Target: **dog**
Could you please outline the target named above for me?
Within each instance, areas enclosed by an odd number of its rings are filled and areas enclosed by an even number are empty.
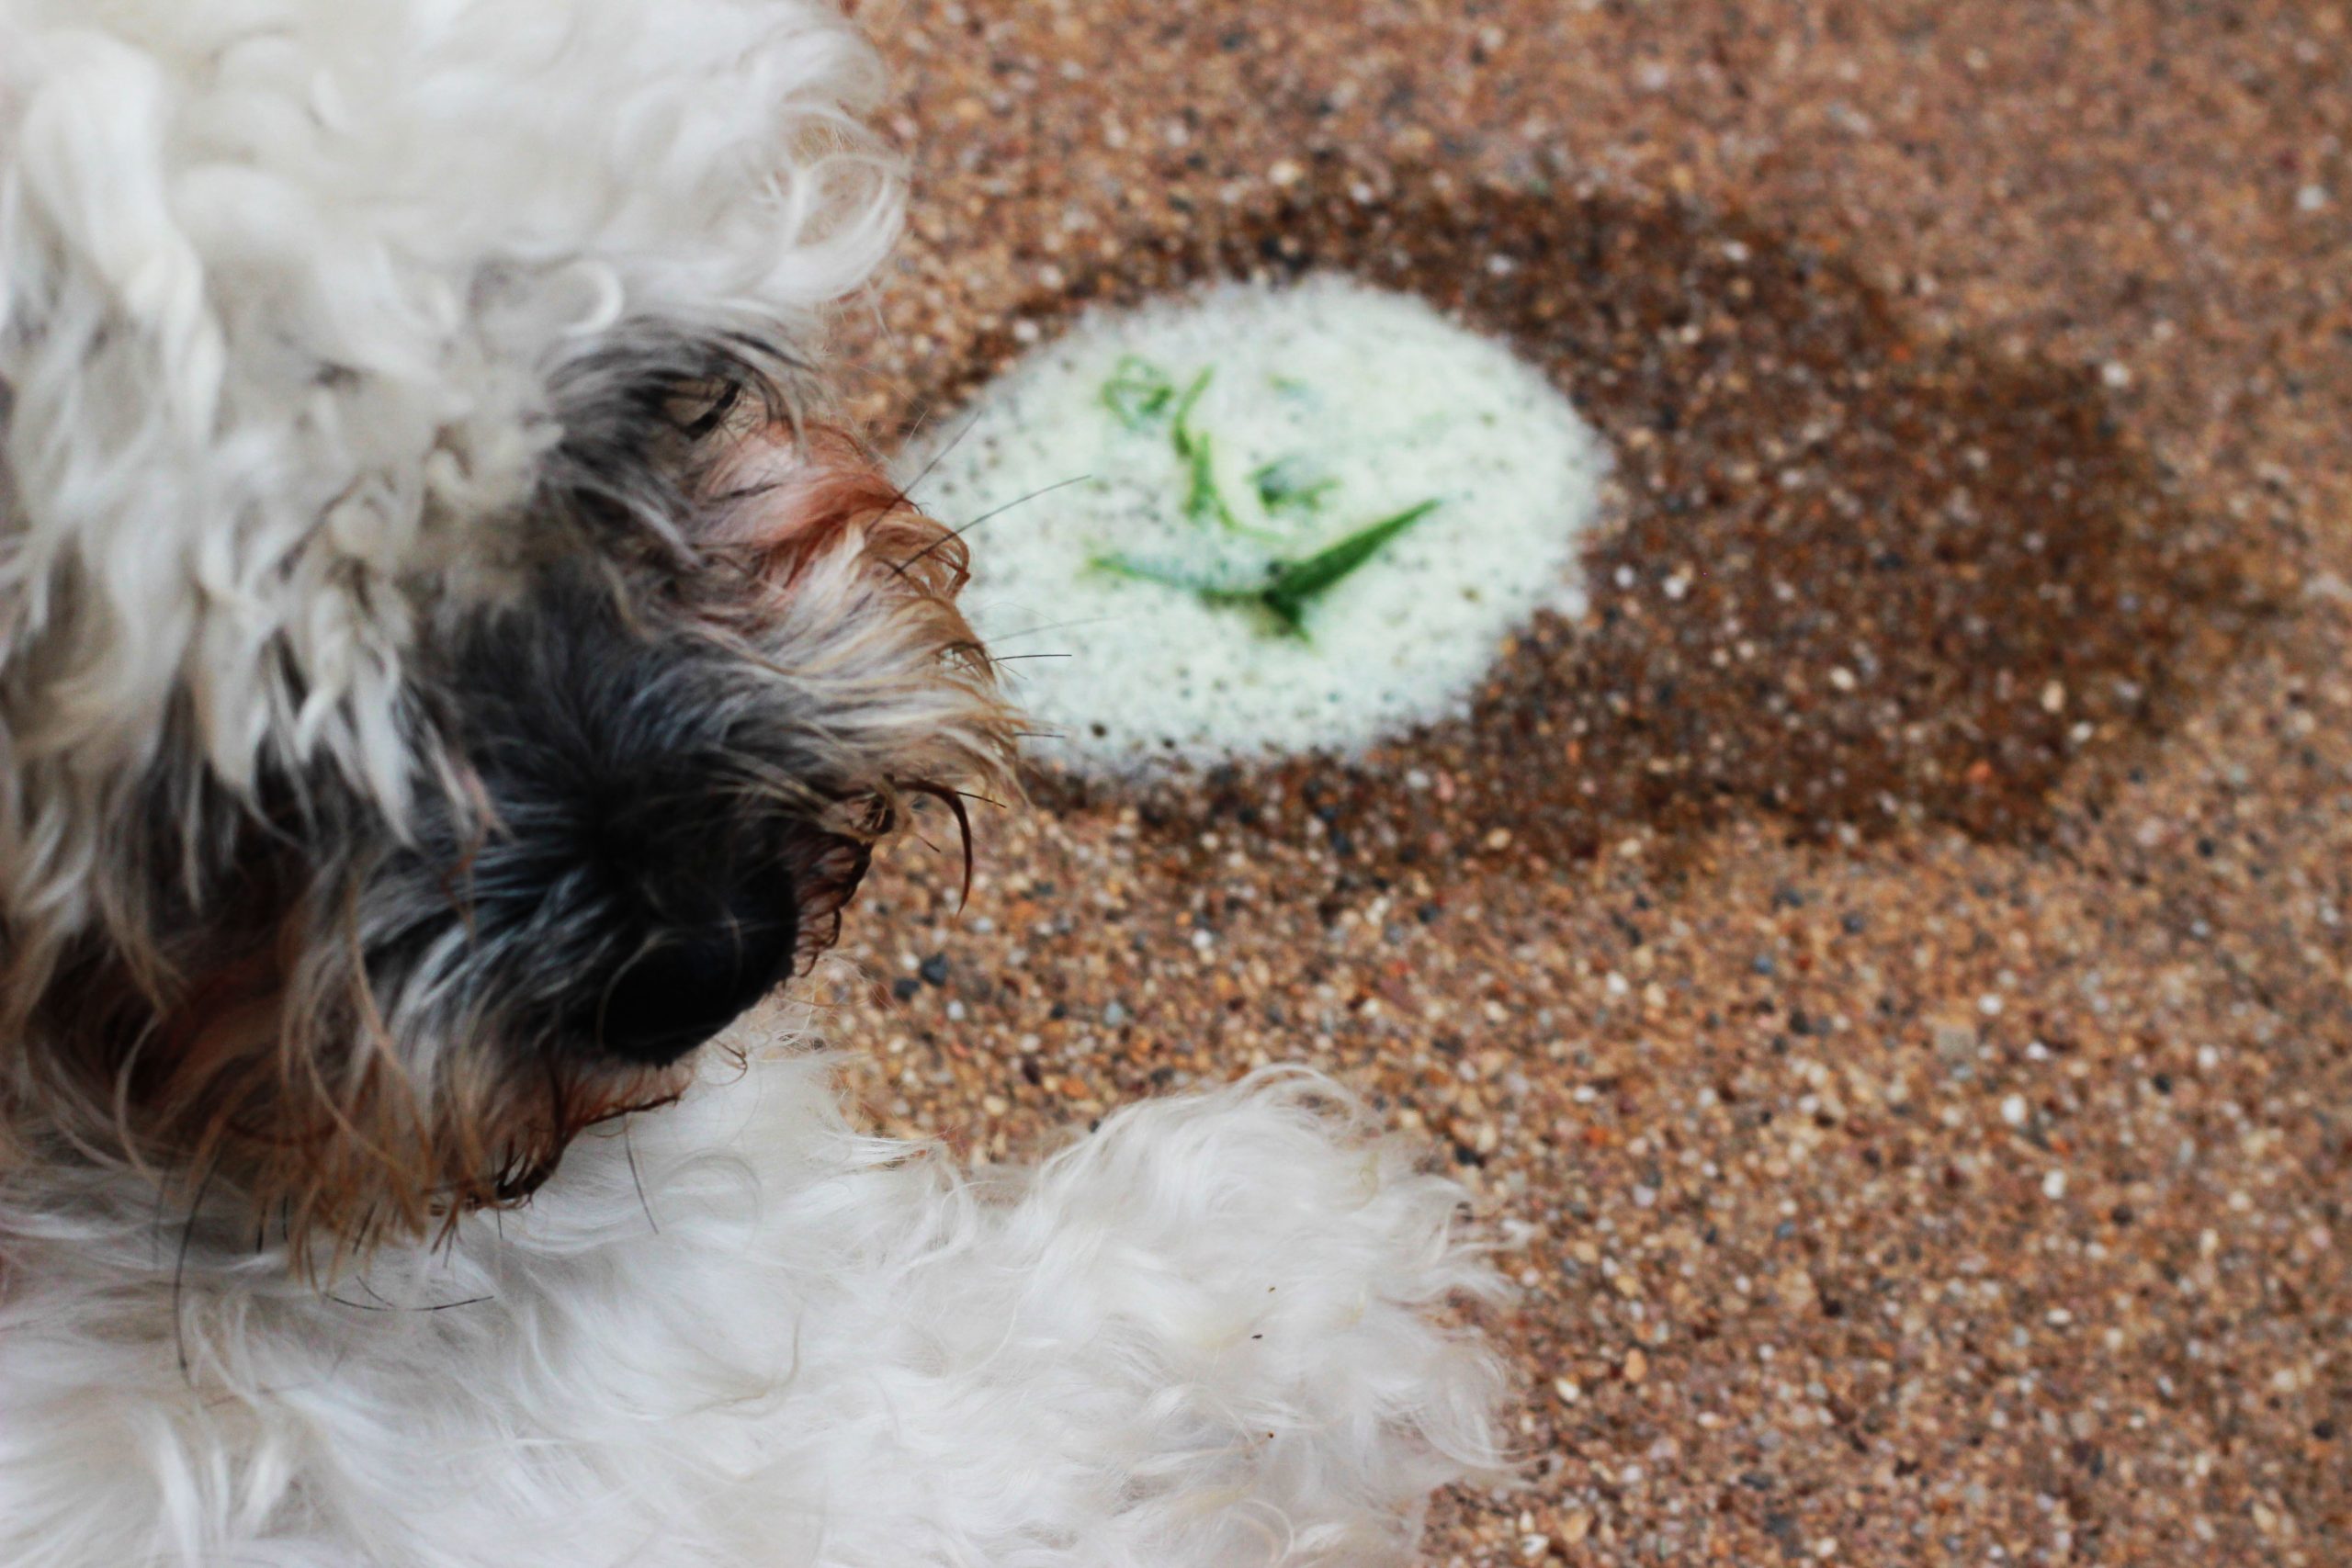
[[[826,321],[887,256],[902,204],[900,171],[864,128],[883,82],[854,24],[819,0],[0,0],[0,1561],[13,1568],[231,1568],[1371,1563],[1408,1561],[1430,1490],[1498,1463],[1499,1372],[1448,1304],[1498,1289],[1450,1180],[1421,1170],[1334,1087],[1293,1072],[1127,1110],[1033,1168],[984,1172],[852,1129],[823,1054],[729,1027],[826,949],[874,853],[922,806],[1012,786],[1014,716],[956,607],[964,546],[893,485],[826,399]]]

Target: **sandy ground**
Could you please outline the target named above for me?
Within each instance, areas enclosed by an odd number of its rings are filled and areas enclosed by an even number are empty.
[[[1424,291],[1547,365],[1618,446],[1622,492],[1584,622],[1532,627],[1464,721],[1350,765],[1317,761],[1130,791],[1039,780],[1035,810],[982,817],[980,876],[959,920],[954,857],[900,852],[854,919],[831,1025],[875,1122],[1001,1154],[1144,1094],[1295,1058],[1361,1085],[1529,1238],[1502,1260],[1524,1294],[1491,1328],[1524,1376],[1525,1487],[1440,1504],[1430,1562],[2335,1563],[2352,1559],[2352,1019],[2346,1001],[2352,832],[2352,12],[2333,4],[1642,4],[1607,0],[1142,4],[1135,0],[897,0],[865,6],[902,78],[895,126],[922,172],[905,263],[852,336],[861,412],[883,434],[932,415],[1075,306],[1214,276],[1338,266]],[[1052,652],[1050,627],[999,653]]]

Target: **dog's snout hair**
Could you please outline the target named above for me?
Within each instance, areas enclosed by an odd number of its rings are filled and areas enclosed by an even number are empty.
[[[0,1184],[15,1170],[120,1172],[246,1197],[271,1232],[338,1248],[424,1231],[532,1190],[583,1126],[677,1093],[690,1051],[828,944],[873,852],[919,800],[1004,781],[1012,726],[956,604],[962,547],[907,501],[838,423],[807,363],[827,307],[866,278],[897,228],[898,176],[857,124],[879,81],[862,40],[828,6],[578,0],[554,27],[537,0],[481,0],[463,44],[380,28],[400,11],[300,0],[276,34],[200,8],[141,4],[141,27],[86,28],[66,0],[0,3]]]
[[[402,690],[416,773],[397,818],[326,770],[267,779],[253,810],[211,785],[194,815],[170,807],[174,766],[157,769],[138,887],[154,892],[130,942],[116,929],[81,933],[23,1025],[42,1056],[17,1084],[86,1150],[235,1183],[290,1234],[366,1244],[528,1194],[583,1127],[672,1098],[686,1080],[682,1059],[828,946],[878,843],[927,795],[957,804],[964,784],[1005,779],[1011,719],[954,599],[965,575],[962,542],[912,506],[847,435],[808,418],[732,344],[697,355],[673,346],[638,377],[588,377],[580,429],[552,452],[519,530],[536,540],[504,592],[430,604]],[[216,837],[207,847],[181,836],[191,818]]]
[[[865,278],[897,220],[895,175],[848,116],[874,85],[864,48],[828,8],[582,5],[544,62],[493,78],[498,101],[448,101],[425,126],[368,93],[284,143],[219,141],[199,113],[209,91],[248,114],[273,91],[311,105],[323,78],[403,68],[434,81],[441,62],[381,62],[360,36],[322,30],[311,57],[194,49],[208,24],[180,16],[147,55],[122,37],[46,28],[30,0],[0,19],[0,1183],[14,1170],[119,1170],[246,1198],[270,1234],[344,1247],[424,1231],[535,1189],[582,1127],[677,1094],[692,1051],[829,944],[874,851],[920,801],[1005,778],[1012,725],[956,602],[966,558],[835,423],[802,359],[820,306]],[[611,188],[456,189],[414,212],[416,135],[475,168],[564,167],[582,140],[676,125],[670,106],[735,74],[753,84],[697,116],[692,170]],[[91,159],[156,197],[150,231],[95,233],[74,183]],[[267,190],[277,222],[225,221]]]
[[[428,847],[388,867],[386,905],[416,910],[418,936],[391,945],[416,949],[417,965],[498,964],[512,971],[496,991],[539,1027],[561,1032],[565,1048],[628,1058],[663,1057],[697,1043],[775,984],[797,955],[824,944],[865,866],[869,843],[889,808],[836,767],[824,744],[822,706],[763,661],[714,643],[703,629],[650,610],[632,620],[606,585],[574,569],[558,569],[519,607],[495,615],[468,636],[451,675],[449,706],[492,832],[440,807],[423,830]],[[475,941],[449,941],[442,886],[457,877]]]

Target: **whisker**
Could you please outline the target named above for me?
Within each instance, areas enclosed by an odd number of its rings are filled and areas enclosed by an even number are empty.
[[[896,569],[902,573],[923,559],[952,540],[960,539],[988,522],[1017,508],[1057,491],[1091,480],[1094,477],[1090,472],[1039,489],[989,511],[956,528],[951,529]]]
[[[977,425],[978,417],[976,413],[961,430],[927,461],[915,476],[902,485],[893,487],[893,498],[888,510],[895,511],[901,507],[913,506],[920,512],[920,503],[913,502],[913,492],[971,434]],[[943,539],[905,563],[895,563],[890,567],[893,574],[903,579],[909,568],[920,560],[940,543]],[[929,418],[928,410],[922,418]]]
[[[992,644],[1001,645],[1006,642],[1050,632],[1118,623],[1123,617],[1114,615],[1104,615],[1047,624],[1015,632],[991,636],[987,640]]]
[[[914,490],[935,470],[938,466],[960,446],[977,425],[977,415],[923,465],[917,474],[905,484],[892,486],[891,499],[883,511],[893,512],[916,503],[913,499]],[[724,492],[713,498],[717,503],[725,504],[755,498],[777,489],[780,481],[763,481]],[[927,408],[908,433],[908,439],[918,434],[932,415]],[[753,575],[753,570],[749,564],[729,559],[728,563],[742,575]],[[908,562],[897,564],[890,569],[902,577],[907,569],[923,558],[920,555]]]
[[[959,897],[958,914],[967,905],[976,868],[974,837],[967,809],[964,803],[964,792],[935,784],[921,783],[905,786],[912,793],[922,795],[939,801],[950,810],[956,819],[962,840],[964,868],[963,884]]]
[[[492,1295],[485,1295],[452,1302],[418,1306],[405,1306],[391,1304],[377,1305],[330,1293],[324,1299],[349,1309],[375,1313],[437,1313],[487,1303],[497,1299]]]
[[[955,436],[928,460],[913,478],[897,489],[899,505],[911,503],[914,491],[972,433],[979,420],[976,413]],[[909,433],[910,438],[920,432],[922,422],[929,420],[930,411],[926,410],[914,429]]]
[[[921,438],[939,411],[939,405],[925,399],[910,419],[903,421],[897,441],[898,449],[902,452]],[[947,446],[933,456],[913,479],[898,490],[902,501],[912,501],[912,491],[970,432],[977,421],[976,415]]]
[[[1006,803],[990,796],[971,792],[959,790],[955,792],[962,799],[978,802],[999,809],[1010,809]]]
[[[624,1119],[622,1122],[623,1140],[626,1158],[639,1201],[652,1234],[661,1235],[661,1226],[650,1208],[633,1144],[633,1119]]]

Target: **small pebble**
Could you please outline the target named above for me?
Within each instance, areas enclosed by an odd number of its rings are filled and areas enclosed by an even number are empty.
[[[1417,1562],[1618,1565],[1954,1562],[2000,1568],[2203,1562],[2333,1568],[2344,1461],[2340,1087],[2352,708],[2352,536],[2324,526],[2328,477],[2352,470],[2352,367],[2334,337],[2352,36],[2318,6],[2056,8],[1948,0],[1930,28],[1866,5],[1809,29],[1804,5],[1377,6],[1148,8],[910,0],[903,119],[923,181],[884,328],[844,325],[883,432],[995,370],[1024,323],[1066,326],[1042,267],[1105,301],[1161,291],[1204,250],[1252,271],[1363,265],[1510,333],[1553,368],[1618,446],[1617,502],[1591,556],[1591,613],[1528,627],[1480,693],[1477,725],[1398,738],[1373,754],[1179,779],[1159,801],[1108,778],[981,820],[982,883],[950,946],[960,1025],[860,988],[828,1032],[863,1105],[891,1133],[972,1129],[974,1158],[1016,1163],[1120,1106],[1298,1062],[1367,1095],[1370,1119],[1447,1162],[1522,1298],[1479,1318],[1522,1389],[1500,1436],[1532,1460],[1518,1490],[1443,1500]],[[883,976],[953,900],[955,876],[910,840],[881,856],[842,956]],[[1008,654],[1063,649],[1051,604],[1023,606]],[[991,536],[1059,504],[1048,497],[974,534],[984,571]],[[1465,219],[1458,235],[1408,225],[1426,212]],[[1008,664],[1018,686],[1068,661]],[[1923,169],[1942,219],[1917,222]]]

